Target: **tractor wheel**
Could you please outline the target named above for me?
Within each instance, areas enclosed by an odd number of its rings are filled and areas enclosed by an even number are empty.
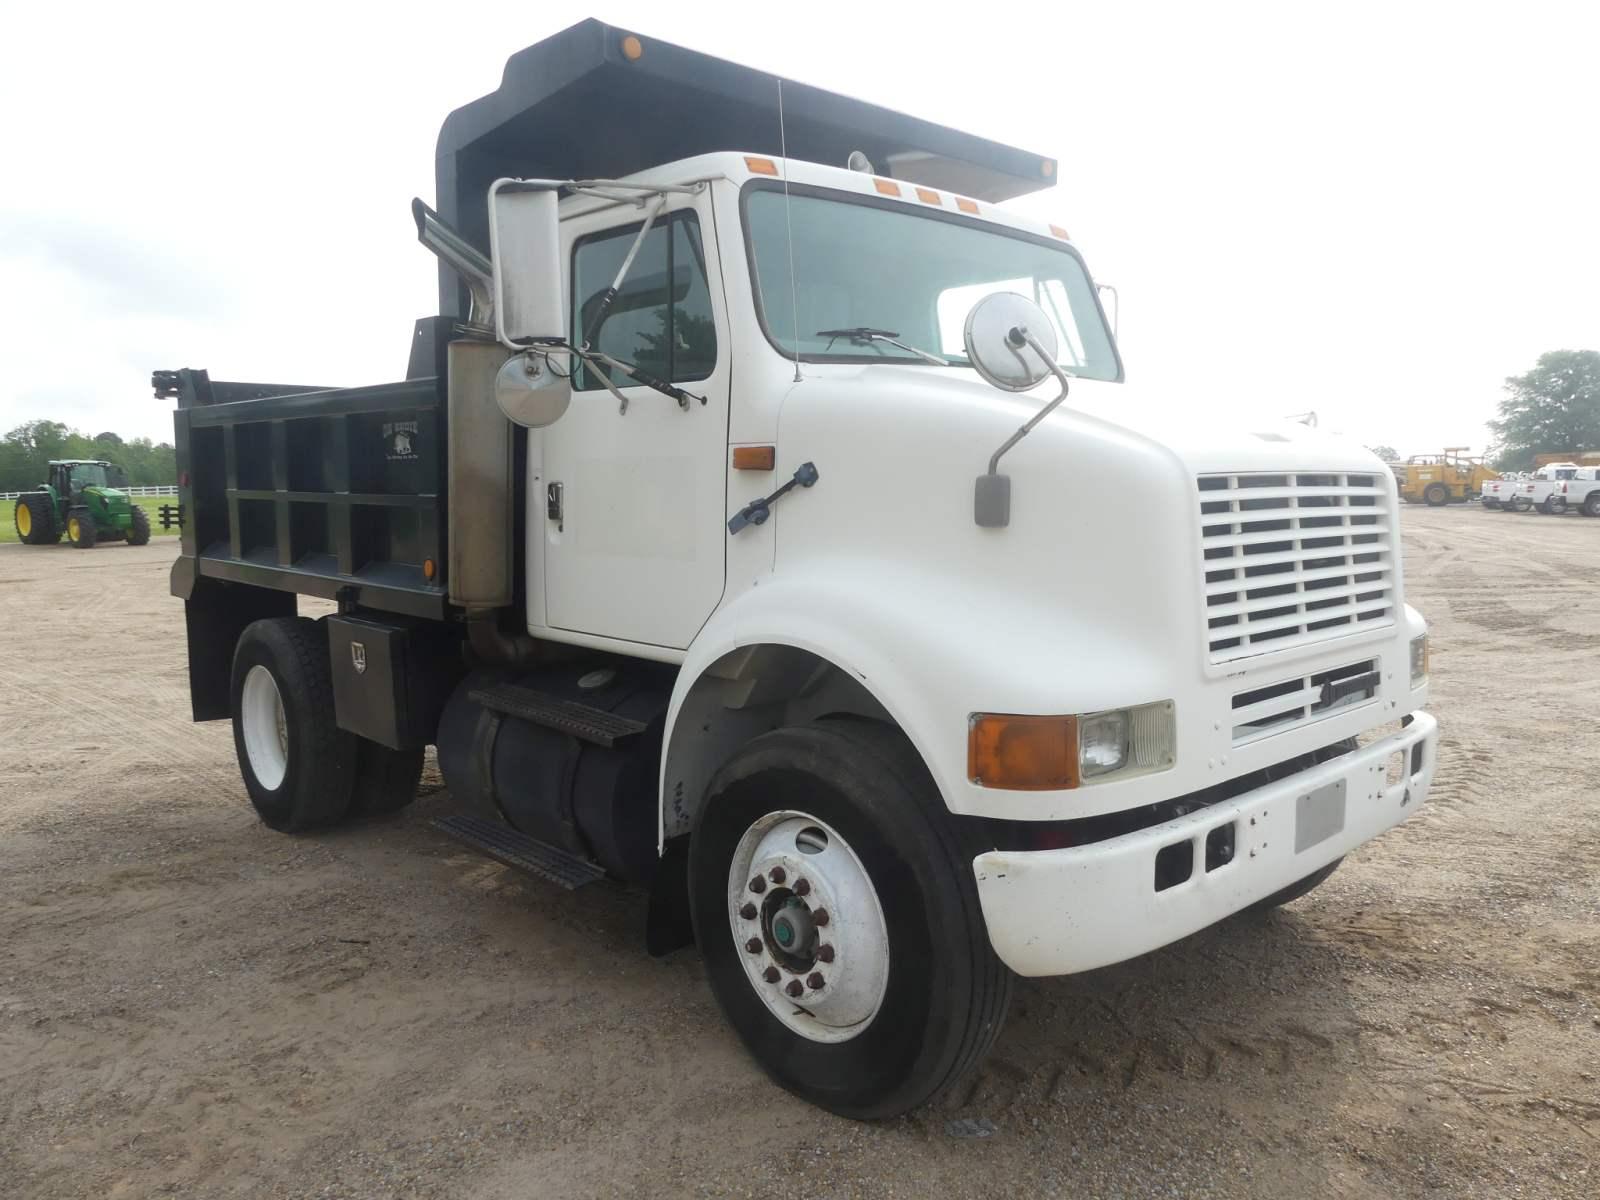
[[[713,777],[689,847],[689,905],[712,993],[751,1054],[782,1087],[834,1113],[864,1120],[901,1114],[949,1090],[978,1064],[1004,1022],[1013,979],[989,944],[971,867],[976,841],[950,817],[921,759],[898,730],[862,721],[827,720],[774,730],[748,743]]]
[[[1428,486],[1424,492],[1424,500],[1427,505],[1435,507],[1447,505],[1449,498],[1449,490],[1445,484],[1436,482]]]
[[[32,545],[58,544],[62,535],[52,503],[47,495],[32,496],[25,495],[18,498],[15,505],[14,522],[20,543]]]
[[[337,727],[326,633],[317,623],[302,617],[259,619],[245,628],[233,656],[231,688],[233,733],[241,772],[252,804],[265,825],[282,832],[300,832],[330,826],[341,820],[350,808],[356,777],[359,738]]]
[[[128,545],[139,546],[149,543],[151,535],[151,529],[148,515],[142,506],[135,504],[132,509],[131,515],[132,523],[130,528],[127,532],[126,538]]]
[[[66,532],[70,543],[75,547],[84,549],[95,547],[98,539],[97,526],[92,515],[84,510],[77,510],[69,513]]]
[[[365,738],[360,738],[351,814],[359,816],[381,816],[399,811],[415,799],[423,767],[424,753],[422,749],[398,751]]]

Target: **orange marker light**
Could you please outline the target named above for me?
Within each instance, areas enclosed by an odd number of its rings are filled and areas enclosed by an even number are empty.
[[[437,573],[437,567],[435,561],[430,558],[426,558],[422,565],[423,574],[426,580],[431,581],[434,579]]]
[[[902,194],[899,187],[895,182],[879,178],[874,178],[874,185],[877,191],[881,194],[898,197]]]
[[[1075,716],[1048,716],[975,713],[969,720],[968,777],[982,786],[1010,790],[1055,790],[1075,788],[1079,785],[1077,720]]]
[[[621,42],[620,47],[624,57],[630,61],[636,61],[642,56],[643,50],[642,44],[639,38],[631,34],[624,37]]]
[[[916,192],[918,199],[927,204],[936,205],[942,205],[942,200],[940,194],[936,191],[927,188],[917,187]]]
[[[975,201],[964,198],[956,198],[956,204],[958,209],[963,212],[975,215],[979,214],[979,206]]]
[[[747,156],[745,160],[747,168],[754,174],[772,176],[776,177],[779,173],[777,166],[771,159],[751,156]]]
[[[1044,159],[1041,163],[1041,173],[1043,177],[1048,178],[1052,177],[1055,173],[1055,165],[1053,161]]]
[[[733,468],[739,470],[772,471],[775,466],[775,447],[771,445],[734,447],[732,459]]]
[[[1049,227],[1051,233],[1055,236],[1063,240],[1069,240],[1068,232],[1063,228],[1052,223]]]

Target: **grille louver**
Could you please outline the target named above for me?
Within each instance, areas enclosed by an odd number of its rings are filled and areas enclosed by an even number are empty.
[[[1375,474],[1301,473],[1206,475],[1198,477],[1209,659],[1216,664],[1317,643],[1394,622],[1395,544],[1385,482]]]

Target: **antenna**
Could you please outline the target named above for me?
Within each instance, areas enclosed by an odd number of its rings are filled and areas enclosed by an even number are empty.
[[[797,295],[789,188],[787,169],[786,134],[782,89],[783,79],[777,76],[778,111],[780,122],[780,156],[783,162],[783,177],[785,204],[785,214],[791,286],[791,307],[794,327],[795,383],[802,382],[800,363],[800,342]]]

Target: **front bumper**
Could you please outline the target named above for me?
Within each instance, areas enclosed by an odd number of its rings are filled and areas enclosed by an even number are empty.
[[[1154,827],[1081,847],[1035,852],[990,851],[973,859],[979,893],[992,946],[1005,964],[1023,976],[1070,974],[1132,958],[1194,933],[1294,883],[1402,821],[1424,803],[1436,769],[1437,721],[1420,710],[1408,726],[1356,751],[1242,795]],[[1192,847],[1192,872],[1183,881],[1157,891],[1157,857],[1167,846],[1166,873],[1186,842]],[[1207,842],[1213,831],[1232,826],[1232,858],[1208,869]],[[1404,755],[1396,782],[1390,783],[1390,762],[1396,754]],[[1420,768],[1413,771],[1416,747],[1422,746]]]

